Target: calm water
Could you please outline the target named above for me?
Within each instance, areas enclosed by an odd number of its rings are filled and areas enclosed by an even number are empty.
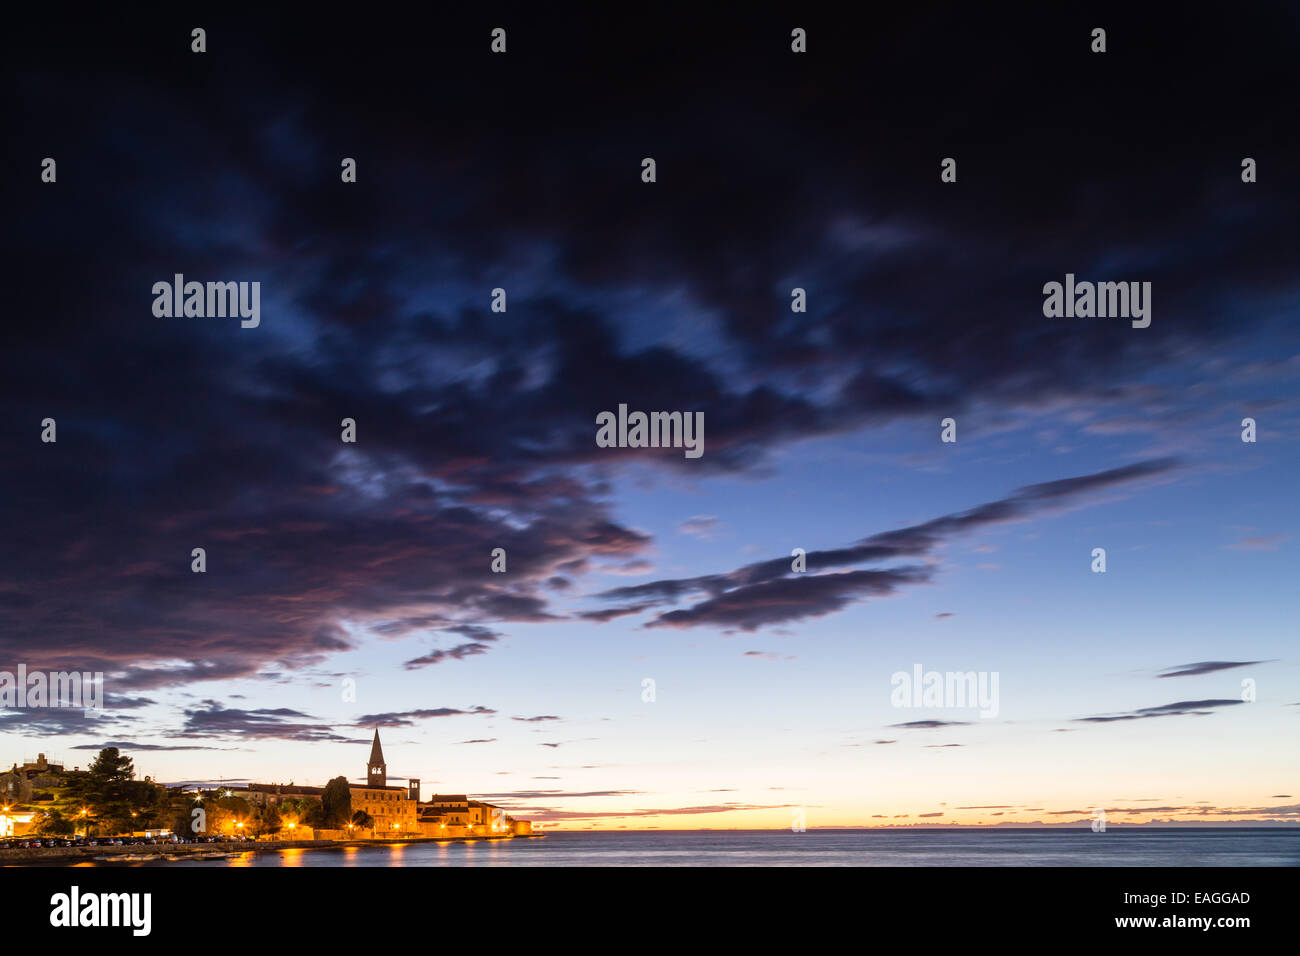
[[[1210,830],[1112,829],[1102,834],[1087,829],[1055,830],[928,830],[910,831],[812,830],[799,834],[788,831],[605,832],[553,832],[542,838],[484,843],[410,844],[403,846],[316,850],[291,850],[243,855],[228,860],[154,864],[179,867],[238,866],[840,866],[1300,866],[1300,829]]]

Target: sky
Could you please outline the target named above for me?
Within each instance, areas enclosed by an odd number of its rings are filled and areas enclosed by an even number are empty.
[[[472,793],[549,827],[624,828],[1069,824],[1175,821],[1214,824],[1300,821],[1296,466],[1300,463],[1300,156],[1293,117],[1298,25],[1294,10],[1262,5],[1221,14],[886,13],[856,24],[825,13],[739,14],[723,22],[673,7],[641,11],[636,31],[609,19],[512,11],[339,24],[278,14],[19,19],[4,40],[6,263],[11,267],[0,375],[0,670],[103,672],[104,707],[0,709],[0,764],[47,754],[83,767],[111,744],[157,781],[298,782],[361,777],[378,726],[392,783],[419,777],[423,793]],[[1080,280],[1150,282],[1151,322],[1044,316],[1044,284]],[[703,451],[598,446],[596,418],[618,409],[703,413]],[[260,319],[154,315],[153,283],[186,280],[260,283]],[[898,706],[895,674],[996,676],[996,707]],[[206,27],[206,53],[190,51],[192,27]],[[792,28],[807,29],[808,52],[791,52]],[[489,50],[494,26],[507,29],[507,52]],[[1107,52],[1089,51],[1096,26],[1107,28]]]

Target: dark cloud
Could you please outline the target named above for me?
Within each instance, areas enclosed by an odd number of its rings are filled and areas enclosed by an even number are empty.
[[[129,710],[138,709],[155,705],[157,701],[151,698],[143,697],[132,697],[127,695],[107,693],[104,700],[104,707],[116,710]]]
[[[100,734],[106,732],[132,732],[127,729],[136,718],[126,715],[107,714],[104,709],[86,710],[70,708],[25,708],[0,711],[0,732],[43,735],[80,734]]]
[[[403,663],[404,668],[412,670],[449,660],[458,660],[484,653],[489,649],[487,644],[475,642],[460,645],[447,649],[437,649],[419,657],[408,660]]]
[[[1211,714],[1214,708],[1229,706],[1244,703],[1239,699],[1208,699],[1195,701],[1184,701],[1140,709],[1126,713],[1075,718],[1076,722],[1104,723],[1161,717],[1165,716],[1196,715],[1201,716]]]
[[[561,799],[584,798],[600,798],[643,795],[645,791],[630,790],[565,791],[561,790],[521,790],[517,791],[490,793],[477,795],[482,799],[486,800]]]
[[[115,662],[104,661],[113,687],[139,690],[182,686],[195,682],[253,676],[257,670],[257,663],[231,656],[220,656],[215,659],[188,662],[184,664],[159,667],[129,665],[119,670],[111,670]],[[105,652],[111,652],[112,648],[105,648]]]
[[[353,725],[357,727],[398,726],[412,726],[416,721],[444,717],[474,715],[494,715],[498,711],[482,706],[475,706],[468,709],[451,708],[447,707],[372,714],[368,714],[359,718]]]
[[[232,749],[211,746],[180,744],[169,745],[165,744],[145,743],[123,740],[112,740],[101,743],[76,745],[68,749],[79,751],[93,751],[97,752],[105,748],[114,747],[125,753],[132,751],[219,751]]]
[[[680,628],[709,625],[751,632],[765,626],[830,614],[864,598],[889,596],[901,588],[931,582],[936,572],[935,565],[907,565],[884,569],[835,572],[827,569],[869,562],[928,557],[951,536],[1069,506],[1087,493],[1117,488],[1136,481],[1163,475],[1178,467],[1176,460],[1163,457],[1090,474],[1022,487],[1011,496],[905,528],[875,534],[849,547],[807,552],[805,572],[794,571],[790,557],[781,557],[747,565],[730,572],[677,579],[666,579],[609,589],[596,595],[610,601],[633,601],[617,610],[627,614],[658,603],[683,601],[698,595],[710,595],[689,607],[662,612],[645,624],[646,628],[667,627]]]
[[[423,615],[434,630],[556,621],[555,582],[643,558],[652,542],[617,519],[609,473],[633,460],[691,474],[753,472],[791,442],[887,424],[1066,403],[1131,405],[1135,373],[1225,352],[1294,301],[1297,192],[1259,182],[1246,197],[1222,164],[1246,143],[1265,144],[1271,169],[1300,168],[1294,139],[1274,135],[1286,107],[1294,22],[1284,9],[1125,14],[1124,35],[1143,49],[1142,69],[1181,77],[1180,94],[1158,108],[1133,93],[1133,63],[1087,71],[1047,12],[952,11],[939,32],[925,15],[885,9],[869,31],[822,31],[816,57],[773,56],[789,24],[758,12],[716,30],[654,17],[611,44],[606,22],[534,12],[514,21],[524,41],[490,65],[477,45],[447,42],[431,60],[428,38],[478,31],[472,12],[411,11],[403,29],[272,12],[212,15],[223,50],[198,66],[175,40],[190,29],[178,12],[133,22],[105,10],[63,19],[35,7],[18,10],[0,42],[11,113],[23,117],[5,142],[16,157],[64,149],[57,188],[29,176],[8,181],[0,251],[12,275],[8,324],[0,364],[0,581],[0,654],[52,669],[99,661],[133,691],[309,668],[374,636],[403,638]],[[1151,473],[1137,467],[1034,486],[1010,500],[809,557],[810,574],[795,581],[765,565],[614,596],[623,606],[583,614],[604,621],[651,601],[694,601],[653,618],[649,627],[723,626],[744,630],[814,617],[933,579],[930,566],[832,572],[834,568],[928,556],[943,538]],[[1090,276],[1100,268],[1153,280],[1159,304],[1150,330],[1043,320],[1040,288],[1069,269]],[[621,403],[705,413],[705,457],[594,447],[594,415]],[[151,316],[151,283],[174,275],[263,282],[262,325]],[[935,161],[979,128],[979,148],[963,157],[961,201],[935,187]],[[409,669],[493,652],[499,642],[463,632],[464,642],[407,659]],[[365,144],[360,183],[340,189],[337,161],[345,143]],[[658,153],[661,181],[648,190],[636,178],[648,141]],[[810,312],[792,318],[787,288],[808,287]],[[488,289],[510,286],[508,312],[487,312]],[[1078,137],[1078,117],[1104,117],[1104,135]],[[357,420],[359,442],[344,447],[337,432],[343,416]],[[57,444],[35,440],[44,417],[58,419]],[[207,548],[208,573],[189,572],[191,548]],[[509,574],[489,573],[494,547],[507,549]],[[431,124],[429,91],[455,87],[462,95],[442,98]],[[1220,52],[1187,72],[1186,49]],[[1072,145],[1042,159],[1044,142]]]
[[[888,726],[910,729],[932,729],[951,726],[965,726],[970,725],[966,722],[934,720],[932,719],[926,719],[890,725]]]
[[[224,737],[262,739],[279,739],[303,742],[324,742],[368,744],[370,737],[351,737],[338,733],[333,725],[318,721],[306,713],[288,708],[239,709],[222,707],[217,701],[206,700],[201,707],[184,710],[185,721],[180,730],[166,734],[173,737]],[[437,708],[364,715],[349,727],[359,728],[415,726],[417,721],[442,717],[495,714],[493,709],[478,706],[467,709]]]
[[[526,814],[529,818],[546,822],[551,821],[660,816],[688,816],[729,812],[733,811],[787,809],[795,804],[767,805],[728,803],[724,804],[678,807],[599,811],[570,811],[534,806],[512,808],[516,813]]]
[[[499,632],[485,626],[473,624],[455,624],[449,619],[440,615],[421,615],[413,617],[380,622],[372,625],[371,629],[377,633],[387,636],[401,636],[416,631],[433,631],[458,635],[476,642],[494,642],[504,636]]]
[[[347,742],[360,744],[364,741],[337,734],[332,726],[318,722],[305,713],[287,708],[240,709],[223,707],[214,701],[206,701],[204,707],[184,711],[185,722],[179,731],[173,732],[170,736],[205,738],[210,737],[235,737],[249,739],[278,739],[305,742]]]
[[[577,616],[580,619],[600,623],[604,623],[619,617],[633,615],[653,606],[653,602],[650,602],[619,607],[580,612]]]
[[[930,580],[930,569],[917,567],[883,571],[870,570],[814,575],[801,575],[740,587],[687,608],[662,613],[645,626],[681,628],[707,624],[753,631],[763,626],[829,614],[867,596],[886,596],[893,593],[902,585],[920,583]]]
[[[1238,667],[1266,663],[1266,661],[1242,661],[1238,662],[1224,661],[1205,661],[1177,666],[1157,675],[1162,678],[1200,675]]]

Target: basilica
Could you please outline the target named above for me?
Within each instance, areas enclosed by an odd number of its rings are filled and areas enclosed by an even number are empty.
[[[531,821],[516,820],[499,807],[458,794],[432,794],[428,801],[422,801],[420,779],[408,778],[405,786],[390,785],[379,733],[376,727],[366,768],[365,783],[349,783],[352,812],[364,811],[371,819],[371,825],[363,829],[354,825],[336,835],[342,838],[371,838],[375,839],[420,838],[507,837],[531,834]],[[324,788],[253,783],[238,793],[261,805],[277,803],[285,799],[319,798]]]

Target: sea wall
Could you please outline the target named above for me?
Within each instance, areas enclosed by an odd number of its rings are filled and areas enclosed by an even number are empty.
[[[155,856],[159,858],[207,854],[217,852],[263,852],[297,848],[306,849],[394,845],[405,843],[458,842],[505,840],[514,838],[510,833],[490,836],[464,836],[440,838],[409,838],[393,840],[353,840],[343,841],[322,839],[304,840],[268,840],[195,844],[140,845],[116,847],[53,847],[10,849],[0,849],[0,866],[40,863],[71,863],[103,857],[126,856]],[[528,834],[523,836],[541,836],[541,834]]]
[[[295,847],[321,847],[333,845],[331,841],[319,840],[303,841],[283,841],[256,843],[247,841],[198,844],[165,844],[157,845],[53,847],[0,849],[0,865],[39,862],[52,862],[66,860],[72,862],[100,857],[127,856],[179,856],[231,851],[238,852],[262,849],[277,849]]]

